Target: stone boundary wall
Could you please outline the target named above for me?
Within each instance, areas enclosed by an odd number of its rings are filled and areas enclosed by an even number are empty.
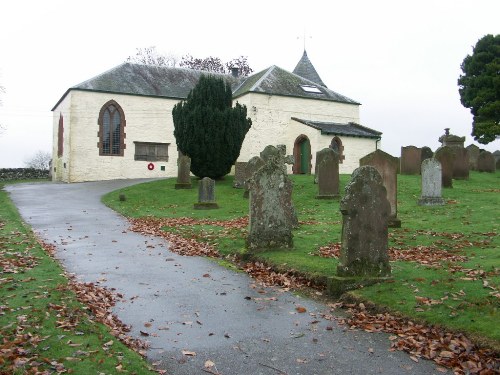
[[[49,179],[49,170],[41,170],[30,168],[6,168],[4,169],[0,169],[0,181],[13,180],[38,179]]]

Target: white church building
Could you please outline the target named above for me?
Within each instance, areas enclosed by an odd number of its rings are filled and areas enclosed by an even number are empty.
[[[53,108],[53,145],[52,176],[55,181],[75,182],[116,179],[174,177],[177,173],[177,152],[172,114],[173,105],[185,99],[202,74],[209,73],[188,69],[124,63],[67,90]],[[315,152],[330,146],[341,154],[340,173],[350,173],[359,166],[359,159],[380,147],[381,132],[360,125],[359,110],[360,103],[330,90],[323,82],[305,52],[292,73],[275,65],[247,77],[240,77],[236,74],[225,76],[232,85],[234,101],[247,106],[247,116],[251,118],[252,125],[244,140],[238,161],[247,161],[258,154],[268,145],[286,144],[288,155],[293,153],[295,162],[289,173],[306,174],[314,172]]]

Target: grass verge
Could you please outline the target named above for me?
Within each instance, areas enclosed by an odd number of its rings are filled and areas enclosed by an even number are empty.
[[[110,329],[99,322],[91,305],[85,305],[78,301],[74,288],[80,287],[70,280],[58,264],[44,249],[27,226],[22,221],[16,209],[0,184],[0,338],[0,374],[70,373],[79,374],[108,374],[122,372],[130,374],[151,374],[155,373],[141,356],[130,349],[110,333]]]

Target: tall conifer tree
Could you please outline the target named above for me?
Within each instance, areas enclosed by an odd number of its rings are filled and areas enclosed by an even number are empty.
[[[198,83],[189,94],[186,100],[175,105],[172,111],[174,126],[174,134],[177,146],[180,151],[191,158],[191,172],[199,178],[208,177],[214,179],[221,178],[230,172],[232,166],[238,158],[243,141],[251,125],[251,119],[246,117],[247,113],[247,107],[238,103],[232,108],[232,91],[230,85],[222,78],[211,75],[202,75]]]

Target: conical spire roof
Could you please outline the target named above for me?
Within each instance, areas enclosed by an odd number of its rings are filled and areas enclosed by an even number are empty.
[[[326,88],[327,87],[321,79],[319,75],[313,65],[309,59],[305,50],[304,51],[303,55],[293,71],[296,74],[300,76],[316,83]]]

